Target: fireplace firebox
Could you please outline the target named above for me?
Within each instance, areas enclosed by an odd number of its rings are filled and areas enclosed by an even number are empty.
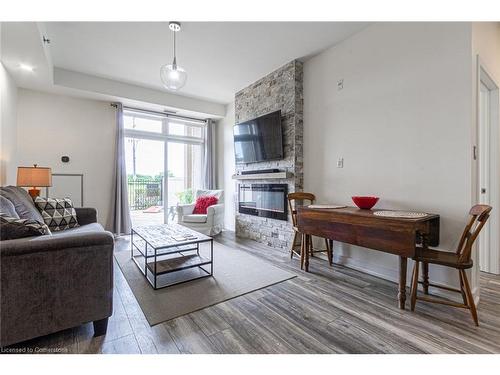
[[[239,184],[239,213],[262,217],[270,218],[287,221],[287,201],[286,201],[288,190],[287,184]]]

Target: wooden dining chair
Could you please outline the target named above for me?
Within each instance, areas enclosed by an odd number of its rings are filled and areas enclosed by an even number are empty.
[[[417,300],[448,305],[450,306],[469,309],[476,326],[479,325],[476,307],[473,298],[465,270],[472,268],[473,264],[471,257],[473,245],[483,227],[487,221],[492,207],[485,205],[474,205],[469,212],[470,219],[463,232],[456,251],[450,252],[428,249],[426,243],[426,238],[422,239],[422,247],[416,248],[415,264],[412,277],[411,290],[411,310],[414,311]],[[449,267],[459,270],[460,290],[444,286],[429,283],[428,276],[428,264],[435,264]],[[428,290],[429,286],[444,289],[462,294],[463,303],[464,304],[421,296],[417,295],[418,284],[422,284],[424,294],[429,295]],[[423,281],[419,281],[419,266],[422,262]]]
[[[332,265],[333,261],[333,250],[329,240],[325,238],[326,249],[313,249],[312,236],[302,236],[297,227],[297,210],[298,202],[302,202],[302,204],[313,204],[316,198],[314,194],[305,192],[295,192],[287,194],[288,203],[291,214],[294,233],[294,235],[291,246],[290,257],[292,259],[294,254],[300,256],[301,260],[301,268],[303,268],[304,253],[304,249],[309,249],[310,256],[313,257],[315,253],[326,252],[329,264]],[[307,239],[309,246],[304,243],[303,237]],[[300,252],[296,251],[297,246],[300,250]]]

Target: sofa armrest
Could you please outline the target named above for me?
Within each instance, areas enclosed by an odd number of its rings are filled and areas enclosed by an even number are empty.
[[[207,215],[215,215],[219,214],[224,213],[224,204],[215,204],[217,205],[212,205],[207,208]]]
[[[84,225],[97,222],[97,210],[94,208],[87,208],[89,207],[79,208],[75,207],[75,211],[77,216],[77,220],[80,225]]]
[[[224,204],[217,204],[215,205],[209,206],[207,209],[207,223],[212,224],[221,224],[223,223],[224,213]]]
[[[32,253],[65,250],[75,248],[83,248],[95,246],[109,246],[113,249],[114,241],[113,235],[110,232],[105,231],[101,232],[97,232],[77,233],[69,235],[59,236],[46,235],[40,236],[1,241],[0,246],[0,252],[2,257],[24,255]]]
[[[178,204],[176,208],[177,212],[178,221],[182,223],[182,219],[183,215],[192,214],[195,206],[194,202],[193,204]]]

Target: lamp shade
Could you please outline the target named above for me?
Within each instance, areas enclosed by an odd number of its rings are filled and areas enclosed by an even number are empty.
[[[17,186],[24,187],[47,187],[52,186],[52,177],[51,168],[45,167],[40,167],[34,166],[32,167],[18,167],[17,176]]]

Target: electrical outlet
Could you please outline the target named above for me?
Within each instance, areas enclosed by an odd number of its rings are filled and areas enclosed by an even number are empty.
[[[337,88],[338,90],[342,90],[344,87],[344,81],[345,80],[341,79],[339,80],[338,80],[337,84]]]
[[[344,160],[343,158],[339,158],[337,161],[337,168],[343,168],[344,164]]]

